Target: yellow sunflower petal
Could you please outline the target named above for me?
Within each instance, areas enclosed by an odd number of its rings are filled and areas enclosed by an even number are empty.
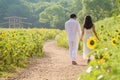
[[[94,49],[96,46],[96,38],[94,37],[90,37],[87,41],[87,47],[91,49]]]

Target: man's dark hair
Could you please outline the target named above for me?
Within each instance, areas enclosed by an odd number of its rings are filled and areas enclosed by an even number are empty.
[[[76,14],[72,14],[71,13],[70,18],[77,18]]]

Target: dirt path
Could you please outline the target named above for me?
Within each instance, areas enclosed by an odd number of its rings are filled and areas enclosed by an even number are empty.
[[[86,65],[83,60],[82,57],[82,55],[78,55],[77,58],[78,65],[72,65],[69,57],[68,50],[57,46],[55,41],[49,41],[51,42],[46,42],[44,45],[43,51],[45,52],[46,56],[42,58],[38,59],[34,59],[31,61],[29,66],[18,73],[17,74],[15,78],[13,79],[7,79],[10,80],[77,80],[77,78],[82,71],[85,70],[86,66]]]

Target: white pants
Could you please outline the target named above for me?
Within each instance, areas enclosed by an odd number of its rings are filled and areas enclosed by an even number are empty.
[[[78,41],[77,40],[75,41],[69,41],[69,51],[70,57],[72,61],[75,61],[77,55],[78,49]]]

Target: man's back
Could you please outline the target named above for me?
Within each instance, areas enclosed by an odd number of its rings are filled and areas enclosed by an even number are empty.
[[[67,33],[68,38],[69,52],[71,60],[73,65],[76,65],[77,64],[75,58],[76,60],[76,57],[78,49],[78,44],[79,42],[78,37],[78,33],[80,36],[81,29],[80,31],[80,26],[78,21],[76,21],[77,16],[75,15],[77,14],[71,14],[70,16],[70,20],[68,20],[65,24],[65,29]]]
[[[79,22],[73,19],[68,20],[65,24],[65,29],[67,33],[68,37],[69,42],[70,41],[73,41],[77,39],[79,29],[80,25],[79,27]]]

